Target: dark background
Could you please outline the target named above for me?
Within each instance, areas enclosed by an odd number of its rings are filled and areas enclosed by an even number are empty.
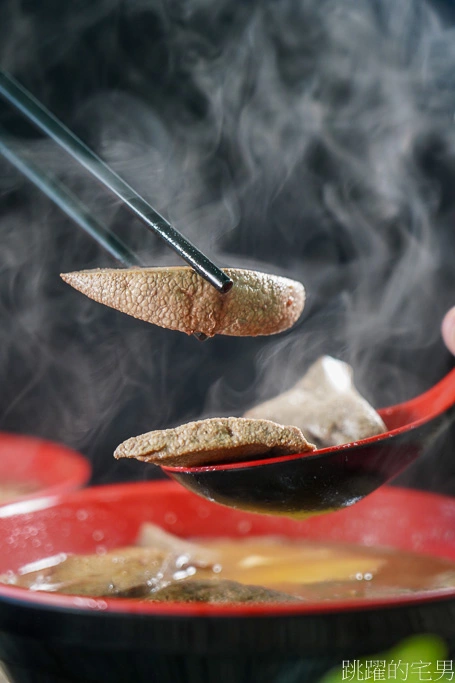
[[[116,264],[5,162],[0,163],[0,430],[40,435],[78,448],[93,461],[95,482],[159,476],[159,470],[136,463],[115,463],[111,455],[117,444],[129,436],[207,415],[240,415],[247,407],[292,385],[316,357],[328,352],[353,364],[360,389],[377,406],[392,404],[420,392],[438,380],[454,363],[440,340],[439,328],[444,312],[455,303],[455,91],[454,4],[440,0],[431,6],[420,0],[347,2],[332,0],[176,2],[103,0],[68,3],[1,0],[0,7],[1,66],[12,73],[200,247],[221,265],[248,265],[300,279],[309,294],[304,315],[294,329],[278,337],[251,339],[218,338],[205,342],[147,325],[85,299],[60,281],[59,272]],[[28,154],[64,179],[102,218],[152,265],[178,262],[158,240],[141,227],[50,144],[1,103],[1,123],[22,142]],[[454,432],[449,428],[431,450],[403,479],[405,483],[455,494]]]

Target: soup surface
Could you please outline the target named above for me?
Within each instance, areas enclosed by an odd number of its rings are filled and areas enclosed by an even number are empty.
[[[34,482],[23,482],[7,481],[0,484],[0,504],[10,501],[25,495],[33,493],[39,489],[40,485]]]
[[[2,582],[25,587],[35,591],[56,591],[70,594],[127,597],[156,601],[255,602],[286,601],[321,601],[346,599],[381,598],[455,588],[455,562],[442,558],[399,551],[393,549],[267,537],[250,537],[246,539],[204,539],[203,543],[177,538],[150,524],[144,524],[136,545],[107,551],[105,547],[92,555],[57,555],[23,567],[16,573],[11,572],[1,577]]]

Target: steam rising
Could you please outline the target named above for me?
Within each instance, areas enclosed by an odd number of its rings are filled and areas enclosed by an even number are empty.
[[[423,0],[312,0],[239,3],[218,0],[172,3],[108,0],[55,11],[6,1],[0,11],[2,65],[23,82],[177,227],[221,265],[252,266],[303,281],[309,300],[304,318],[290,333],[271,339],[216,339],[205,344],[131,319],[92,303],[60,282],[58,272],[115,264],[8,166],[1,162],[0,279],[0,429],[31,432],[71,444],[92,456],[99,472],[111,476],[111,453],[121,439],[204,415],[240,414],[253,404],[290,387],[316,357],[328,353],[353,364],[358,387],[377,406],[409,397],[440,377],[448,360],[438,336],[443,312],[454,303],[455,71],[455,35]],[[2,119],[22,138],[30,156],[66,180],[93,209],[154,266],[179,261],[55,149],[2,108]]]

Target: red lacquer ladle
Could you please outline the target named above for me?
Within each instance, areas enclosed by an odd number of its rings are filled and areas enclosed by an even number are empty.
[[[269,514],[302,517],[308,514],[317,514],[352,505],[397,475],[420,455],[443,423],[450,419],[450,410],[455,404],[455,368],[434,387],[409,401],[378,410],[388,429],[385,433],[355,442],[318,450],[304,454],[296,454],[246,462],[199,467],[162,467],[164,471],[187,488],[212,501],[237,508]]]

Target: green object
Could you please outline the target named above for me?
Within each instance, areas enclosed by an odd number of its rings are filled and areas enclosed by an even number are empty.
[[[455,681],[455,669],[453,660],[447,660],[448,652],[447,644],[438,636],[431,634],[423,634],[410,637],[402,641],[389,650],[378,654],[369,655],[359,659],[344,660],[338,668],[330,670],[318,683],[339,683],[347,681],[406,681],[410,683],[425,681]]]

